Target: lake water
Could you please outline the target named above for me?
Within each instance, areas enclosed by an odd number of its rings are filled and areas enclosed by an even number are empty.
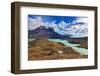
[[[88,55],[88,49],[77,47],[81,44],[76,44],[70,43],[66,40],[56,39],[47,39],[50,41],[58,42],[62,43],[66,46],[72,47],[74,50],[82,54]],[[28,39],[28,41],[32,41],[36,39]]]
[[[66,40],[56,39],[47,39],[50,41],[58,42],[62,43],[67,46],[71,47],[76,51],[82,54],[88,55],[88,49],[77,47],[81,44],[76,44],[70,43]]]

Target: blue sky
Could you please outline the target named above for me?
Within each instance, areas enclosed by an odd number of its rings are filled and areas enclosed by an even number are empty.
[[[65,21],[67,23],[71,23],[72,22],[77,18],[79,17],[71,16],[52,16],[40,15],[28,15],[29,18],[33,18],[33,19],[37,17],[38,16],[42,18],[44,22],[48,22],[57,21],[55,23],[57,24],[61,21]]]
[[[78,16],[54,16],[40,15],[28,15],[28,28],[29,30],[33,30],[41,26],[45,26],[48,30],[48,28],[53,28],[55,32],[56,32],[62,35],[68,35],[68,34],[73,36],[71,37],[84,37],[88,36],[88,17]]]

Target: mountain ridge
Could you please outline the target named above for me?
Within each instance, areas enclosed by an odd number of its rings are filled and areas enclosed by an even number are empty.
[[[56,38],[60,39],[64,39],[69,38],[71,37],[68,35],[63,35],[59,34],[56,32],[55,32],[53,28],[48,28],[48,30],[45,26],[41,26],[36,29],[34,30],[28,30],[28,37],[31,38],[37,38],[41,37],[39,38],[43,37],[47,38],[58,39]]]

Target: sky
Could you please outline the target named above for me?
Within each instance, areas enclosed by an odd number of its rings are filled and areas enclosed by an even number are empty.
[[[62,35],[71,35],[71,37],[87,37],[88,35],[88,17],[73,16],[53,16],[39,15],[28,15],[28,30],[34,30],[39,27],[41,26],[45,26],[48,30],[48,28],[53,28],[55,32],[56,32]]]
[[[42,18],[44,22],[48,22],[57,21],[54,23],[58,24],[61,20],[67,23],[69,23],[74,22],[72,21],[76,19],[76,17],[72,16],[46,16],[40,15],[42,16],[37,15],[39,16],[33,15],[28,15],[29,18],[33,18],[34,19],[38,17],[38,16]]]

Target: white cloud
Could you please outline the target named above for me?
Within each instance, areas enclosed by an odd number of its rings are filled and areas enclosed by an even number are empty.
[[[57,26],[56,22],[55,24],[56,21],[52,21],[54,22],[47,22],[42,25],[44,26],[48,29],[49,28],[53,28],[54,30]]]
[[[65,29],[66,23],[63,21],[61,21],[58,25],[59,28],[64,30]]]
[[[44,23],[41,17],[37,16],[39,17],[33,18],[35,19],[31,18],[28,18],[28,26],[29,24],[28,28],[29,30],[33,30],[39,27],[44,24]]]
[[[66,23],[64,21],[62,21],[59,23],[59,26],[58,29],[56,29],[56,32],[60,33],[60,34],[65,35],[67,34],[68,35],[69,34],[69,35],[73,35],[71,37],[85,37],[88,36],[88,18],[76,18],[76,20],[71,23]],[[68,27],[67,26],[68,26]],[[66,27],[67,27],[67,28]]]
[[[88,23],[88,18],[84,17],[82,18],[78,17],[80,18],[76,18],[76,20],[72,22],[75,23],[80,23],[80,22],[84,23]]]
[[[70,30],[69,34],[73,35],[70,37],[84,37],[88,36],[88,18],[78,18],[74,21],[73,22],[69,29]]]

